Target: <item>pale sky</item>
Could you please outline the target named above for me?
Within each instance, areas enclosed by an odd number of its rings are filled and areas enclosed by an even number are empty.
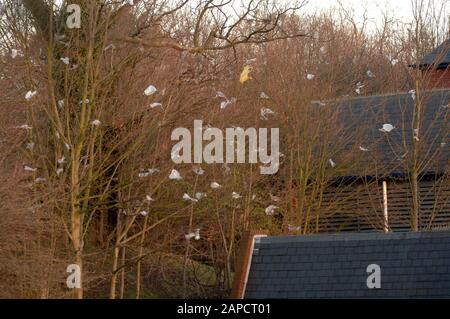
[[[310,8],[326,8],[338,5],[339,1],[345,7],[354,8],[356,13],[360,15],[363,13],[365,8],[367,8],[372,18],[379,16],[381,10],[388,10],[394,12],[398,15],[402,15],[406,16],[411,13],[411,0],[309,0],[307,6]]]
[[[308,3],[304,9],[308,12],[314,12],[318,9],[326,9],[334,6],[338,6],[340,2],[345,8],[354,10],[356,21],[361,21],[364,13],[366,11],[372,24],[370,27],[376,26],[381,22],[383,17],[382,12],[388,12],[390,17],[395,17],[404,22],[411,22],[413,15],[412,6],[412,2],[421,0],[306,0]],[[440,4],[445,4],[447,16],[450,16],[450,0],[422,0],[426,3],[436,3],[436,7],[440,7]],[[234,0],[237,3],[246,2],[249,0]],[[189,0],[193,3],[197,3],[202,0]],[[281,3],[288,0],[272,0]],[[56,3],[60,3],[63,0],[55,0]]]
[[[390,16],[393,16],[405,22],[407,22],[411,20],[413,16],[412,3],[413,0],[309,0],[306,8],[309,10],[314,11],[314,9],[325,9],[333,6],[337,6],[339,2],[346,8],[353,8],[356,16],[360,21],[364,13],[365,9],[367,9],[368,17],[373,23],[379,23],[382,19],[382,12],[388,12]],[[446,8],[445,12],[450,13],[450,0],[434,0],[438,8],[440,4],[444,4]],[[428,3],[434,1],[432,0],[424,0]]]

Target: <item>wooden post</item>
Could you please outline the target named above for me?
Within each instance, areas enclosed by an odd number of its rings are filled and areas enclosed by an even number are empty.
[[[384,225],[384,230],[385,232],[389,232],[389,227],[388,210],[388,206],[387,187],[387,182],[385,181],[382,182],[383,194],[383,207]]]

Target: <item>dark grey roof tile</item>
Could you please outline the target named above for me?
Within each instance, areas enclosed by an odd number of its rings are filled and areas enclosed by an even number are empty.
[[[450,290],[450,255],[446,253],[450,250],[450,232],[440,232],[438,233],[398,233],[384,234],[380,233],[313,236],[268,237],[261,240],[261,245],[268,249],[261,249],[263,266],[253,261],[245,297],[256,298],[315,298],[326,298],[330,296],[338,298],[353,298],[357,297],[372,298],[413,297],[429,298],[443,295]],[[378,263],[382,271],[382,289],[368,289],[366,285],[367,274],[365,269],[369,263]],[[274,250],[293,246],[297,249],[285,249],[285,256],[281,256]],[[279,260],[287,260],[283,263],[278,263]],[[352,245],[354,249],[345,249]],[[342,256],[349,257],[345,260]]]
[[[423,57],[420,62],[420,66],[421,68],[425,68],[431,66],[439,67],[442,68],[446,68],[450,63],[450,40],[446,40],[448,41],[445,41],[435,49]]]

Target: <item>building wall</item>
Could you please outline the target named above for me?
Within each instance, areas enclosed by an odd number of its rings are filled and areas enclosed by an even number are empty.
[[[448,67],[447,69],[443,69],[431,70],[424,71],[425,85],[426,90],[439,89],[450,88],[450,70]]]
[[[381,183],[370,183],[372,184],[354,183],[347,186],[331,187],[327,188],[320,201],[320,208],[312,208],[313,212],[309,217],[307,233],[324,233],[378,231],[384,231],[384,222],[382,188]],[[420,202],[420,230],[450,229],[450,180],[446,178],[438,178],[434,180],[421,180],[419,184]],[[411,214],[412,200],[411,187],[408,181],[387,181],[388,224],[391,231],[411,231]],[[306,216],[306,210],[300,215]],[[305,222],[303,218],[302,222],[303,226]]]

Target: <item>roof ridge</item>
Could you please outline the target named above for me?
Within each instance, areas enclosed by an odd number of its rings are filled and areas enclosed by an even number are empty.
[[[400,92],[384,93],[375,95],[357,96],[344,96],[329,100],[326,100],[326,102],[341,102],[357,100],[362,100],[376,98],[386,97],[405,96],[410,94],[411,93],[404,91],[406,92]],[[450,89],[448,88],[439,88],[441,89],[426,90],[422,90],[422,92],[427,93],[441,93],[446,92],[450,93]],[[319,101],[315,100],[314,99],[313,103]]]
[[[348,233],[316,234],[306,235],[293,235],[269,236],[261,239],[261,243],[276,243],[299,242],[334,241],[362,240],[387,239],[389,240],[396,239],[432,237],[450,237],[450,232],[447,228],[442,230],[411,232],[392,232],[384,233],[386,232]]]

